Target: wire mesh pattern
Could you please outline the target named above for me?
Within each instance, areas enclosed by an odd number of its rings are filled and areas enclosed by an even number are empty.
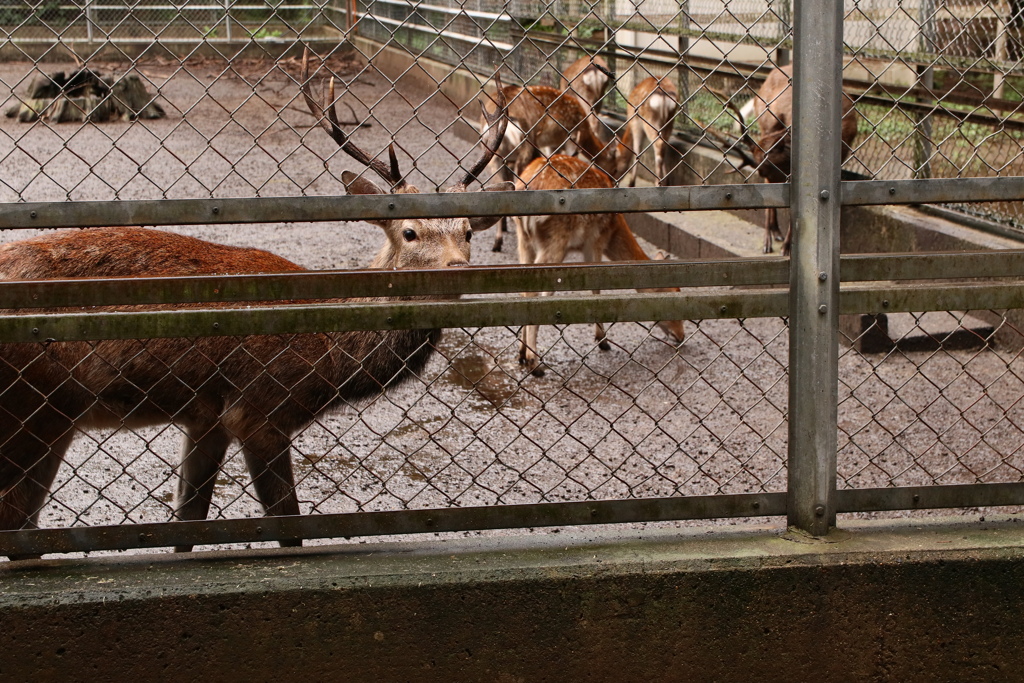
[[[869,325],[861,339],[878,334],[883,324],[891,342],[873,345],[871,353],[858,353],[853,347],[840,356],[840,468],[840,487],[863,488],[876,485],[880,479],[894,486],[946,485],[1019,481],[1024,463],[1021,450],[1024,440],[1020,402],[1024,392],[1024,377],[1020,354],[1022,337],[1020,331],[998,311],[903,313]]]
[[[449,330],[437,348],[437,356],[413,380],[392,393],[346,406],[336,414],[318,417],[292,440],[296,484],[302,513],[344,512],[783,490],[785,486],[786,328],[782,321],[706,321],[693,331],[694,353],[684,353],[642,324],[610,325],[611,351],[599,351],[586,326],[546,328],[541,337],[548,372],[543,379],[529,376],[516,363],[516,329]],[[87,525],[165,521],[171,516],[182,434],[177,427],[158,427],[78,432],[40,521],[43,526]],[[218,477],[211,517],[237,517],[263,513],[236,440]]]
[[[409,182],[426,191],[452,186],[471,167],[486,125],[472,96],[453,96],[447,76],[456,67],[475,75],[481,94],[498,72],[507,88],[513,126],[488,173],[524,184],[533,154],[577,154],[599,181],[585,186],[583,171],[553,189],[631,184],[666,184],[786,181],[793,89],[768,87],[790,61],[792,12],[787,0],[594,2],[410,2],[390,0],[264,5],[91,1],[67,4],[26,2],[0,8],[0,100],[0,202],[340,196],[364,170],[325,134],[321,115],[303,102],[301,86],[326,99],[333,83],[340,128],[375,159],[393,144]],[[616,323],[607,330],[612,350],[602,350],[588,326],[543,326],[539,350],[546,375],[534,376],[518,363],[517,329],[449,329],[425,366],[393,392],[345,402],[335,414],[312,411],[289,443],[300,513],[326,513],[786,491],[789,327],[785,319],[767,318],[685,321],[686,344],[670,344],[652,324]],[[1021,175],[1020,7],[1016,3],[847,1],[844,76],[850,104],[845,168],[872,180]],[[1022,431],[1017,407],[1024,389],[1014,325],[1000,314],[933,313],[880,317],[840,350],[840,488],[1020,481]],[[176,513],[184,410],[164,408],[156,426],[79,425],[52,440],[72,443],[39,517],[42,527],[160,522]],[[245,245],[276,235],[271,250],[314,268],[362,268],[381,242],[378,230],[361,224],[330,229],[278,225],[268,232],[236,226],[205,229],[202,236]],[[261,487],[245,442],[251,433],[229,432],[227,457],[217,476],[211,517],[251,517],[276,504]],[[248,357],[254,382],[264,381],[295,339],[282,335],[269,358]],[[77,379],[39,392],[20,426],[40,418]],[[267,390],[294,402],[300,383],[319,381],[315,364]],[[1019,204],[993,202],[968,209],[1013,225],[1019,218]],[[51,351],[39,349],[22,365],[4,357],[10,387]],[[217,364],[204,341],[175,340],[181,354]],[[382,46],[401,54],[409,66],[384,68],[373,61]],[[97,342],[62,370],[103,361],[103,344]],[[32,464],[6,464],[5,481],[25,481]],[[300,54],[305,44],[314,52],[308,82]],[[167,370],[151,388],[179,380],[171,360]],[[510,264],[516,257],[507,249],[485,262]],[[274,427],[274,409],[257,416],[262,428]],[[345,250],[331,249],[337,230],[344,230]],[[349,351],[332,345],[317,360]],[[564,80],[580,69],[568,95]]]

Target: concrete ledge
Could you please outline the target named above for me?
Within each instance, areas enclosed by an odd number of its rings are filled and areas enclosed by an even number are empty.
[[[0,565],[0,679],[17,680],[265,680],[286,674],[297,680],[535,681],[854,680],[1014,680],[1024,662],[1024,624],[1018,615],[1024,600],[1024,525],[1006,520],[981,523],[861,523],[838,532],[827,543],[770,529],[566,533],[439,542],[355,545],[287,551],[27,562]]]

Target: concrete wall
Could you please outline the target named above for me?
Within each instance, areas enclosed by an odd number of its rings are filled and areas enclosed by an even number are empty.
[[[767,528],[564,533],[467,541],[353,545],[291,551],[24,562],[0,565],[0,681],[144,680],[181,681],[617,681],[1017,681],[1024,664],[1024,620],[1024,527],[1015,521],[848,526],[825,543]]]

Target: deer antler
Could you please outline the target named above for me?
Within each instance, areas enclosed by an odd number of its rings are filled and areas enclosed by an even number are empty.
[[[465,187],[475,180],[492,159],[504,137],[508,122],[507,111],[507,103],[500,78],[500,74],[496,73],[495,78],[496,93],[495,98],[496,108],[494,114],[488,114],[486,107],[481,100],[481,110],[486,123],[487,130],[486,135],[481,138],[481,146],[485,149],[481,155],[459,183],[458,186]]]
[[[740,138],[734,138],[714,129],[713,124],[705,125],[701,123],[703,130],[717,140],[728,147],[728,151],[732,151],[742,158],[744,165],[756,168],[762,163],[756,159],[754,149],[760,149],[750,137],[748,127],[740,109],[732,102],[732,98],[719,91],[709,87],[708,90],[736,115],[742,131]]]
[[[341,127],[335,105],[335,82],[333,76],[330,80],[328,95],[331,104],[327,110],[313,97],[310,91],[309,62],[310,52],[307,46],[304,51],[303,57],[300,89],[308,108],[343,151],[364,165],[370,168],[389,184],[393,190],[402,188],[406,185],[399,168],[393,144],[389,146],[390,168],[382,162],[374,158],[351,142]]]

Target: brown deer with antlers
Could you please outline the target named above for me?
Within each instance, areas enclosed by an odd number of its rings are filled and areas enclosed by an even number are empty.
[[[0,530],[35,527],[47,494],[75,432],[82,429],[174,423],[185,433],[173,514],[179,520],[200,520],[207,517],[218,471],[233,440],[240,443],[257,498],[268,516],[299,514],[290,454],[292,436],[325,411],[380,394],[421,370],[434,352],[442,331],[435,329],[232,337],[0,344],[0,491]],[[264,250],[224,246],[170,233],[139,228],[101,228],[48,234],[0,246],[0,279],[11,280],[299,272],[306,269]],[[488,227],[497,219],[431,218],[376,220],[387,240],[370,265],[382,269],[462,267],[469,263],[472,231]],[[417,193],[403,178],[392,147],[388,166],[358,148],[341,129],[333,104],[326,110],[310,93],[307,52],[303,60],[302,93],[310,109],[342,150],[377,173],[387,185],[383,188],[346,170],[342,177],[349,194]],[[504,131],[504,102],[499,94],[495,113],[488,116],[489,134],[482,139],[483,153],[450,192],[464,192],[486,166]],[[142,306],[135,310],[153,310],[167,306]],[[507,183],[487,189],[513,189]]]
[[[561,215],[515,217],[520,264],[561,263],[570,251],[580,251],[585,262],[600,262],[603,257],[613,261],[639,261],[650,260],[635,238],[622,214],[559,214]],[[549,158],[539,158],[529,164],[516,184],[517,189],[539,190],[613,188],[615,183],[607,175],[584,160],[565,155],[556,155]],[[543,375],[537,348],[538,325],[528,325],[522,329],[519,359],[534,375]],[[685,335],[683,321],[662,321],[657,324],[677,344],[683,342]],[[595,325],[595,337],[603,351],[609,348],[602,323]],[[680,291],[674,289],[643,289],[637,291],[646,292]],[[525,296],[537,296],[535,292]]]
[[[665,181],[667,173],[665,157],[666,149],[670,142],[679,105],[677,88],[668,77],[660,79],[648,77],[635,86],[627,99],[627,124],[631,140],[630,145],[632,152],[631,165],[628,186],[634,188],[638,170],[638,160],[644,148],[645,141],[651,141],[655,157],[655,174],[659,187]]]

